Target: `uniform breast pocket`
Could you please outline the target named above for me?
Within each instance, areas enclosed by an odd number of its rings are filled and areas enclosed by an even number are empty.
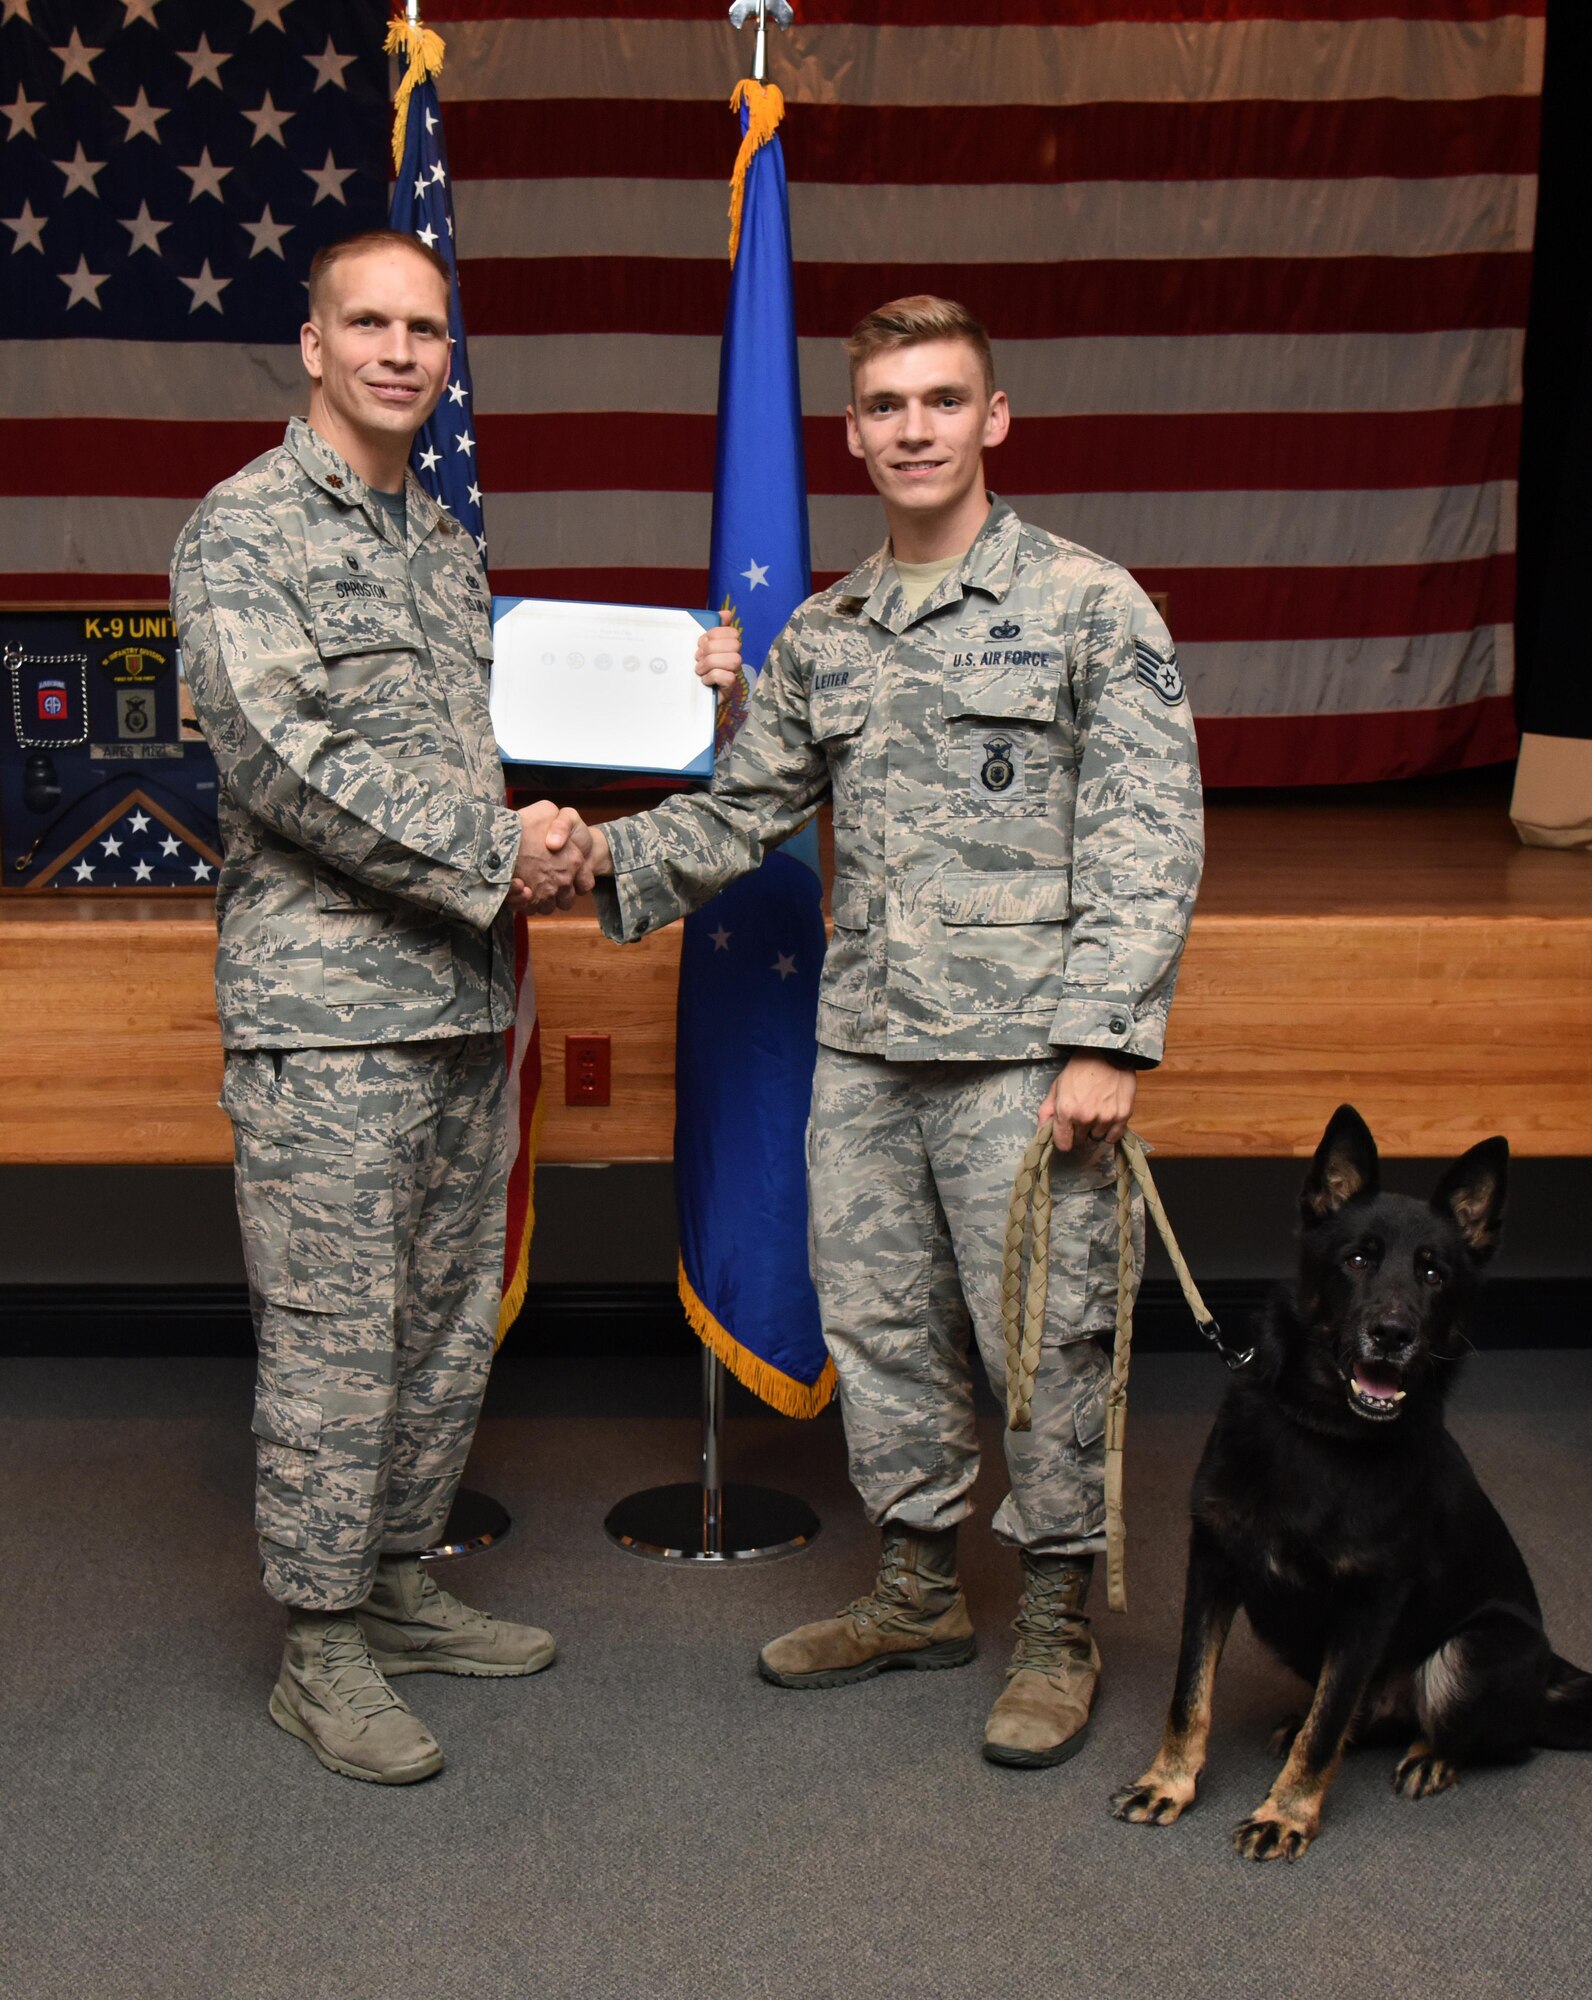
[[[421,679],[420,658],[425,643],[411,613],[406,590],[401,601],[393,596],[401,585],[370,582],[368,588],[388,592],[384,597],[339,596],[346,580],[338,579],[334,584],[311,584],[314,638],[326,670],[332,719],[350,728],[389,756],[418,758],[442,755],[441,718]],[[361,581],[350,577],[347,588]]]
[[[944,701],[948,767],[957,801],[970,815],[1041,816],[1047,811],[1059,705],[1059,666],[1046,662],[1034,667],[954,672],[946,676]]]
[[[408,590],[395,582],[357,574],[326,581],[311,581],[309,593],[314,635],[318,649],[326,662],[398,651],[417,652],[423,643],[408,600]]]
[[[1050,870],[1003,874],[948,872],[940,877],[940,912],[947,998],[962,1013],[1023,1013],[1047,1018],[1058,1004],[1065,948],[1065,926],[1070,904],[1070,871]]]
[[[848,681],[844,686],[823,686],[826,674],[817,674],[808,706],[811,735],[827,760],[836,827],[853,828],[861,824],[867,816],[866,774],[863,755],[863,737],[872,697],[871,682]]]

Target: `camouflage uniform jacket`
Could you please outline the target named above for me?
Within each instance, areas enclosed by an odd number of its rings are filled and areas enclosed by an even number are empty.
[[[172,561],[172,607],[196,714],[219,767],[223,863],[218,890],[217,998],[225,1045],[235,1048],[374,1044],[500,1030],[513,1018],[513,917],[502,908],[520,840],[489,721],[490,596],[471,540],[409,474],[405,547],[350,467],[298,418],[283,443],[213,490],[185,526]]]
[[[797,610],[770,652],[739,734],[706,793],[683,795],[606,828],[616,872],[598,902],[608,934],[635,938],[707,900],[800,826],[828,793],[834,808],[833,932],[820,990],[818,1038],[829,1047],[897,1059],[1039,1059],[1077,1045],[1115,1052],[1140,1065],[1157,1061],[1204,855],[1194,727],[1167,629],[1144,593],[1120,567],[1022,521],[998,499],[965,560],[910,615],[887,548]]]

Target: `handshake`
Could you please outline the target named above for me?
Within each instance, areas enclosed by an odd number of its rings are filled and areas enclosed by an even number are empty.
[[[558,808],[552,801],[544,800],[518,810],[522,835],[506,905],[517,914],[541,915],[571,907],[578,895],[589,893],[598,877],[613,873],[608,843],[601,829],[588,826],[573,808]],[[722,697],[733,687],[742,670],[739,630],[734,626],[732,613],[724,612],[718,629],[705,632],[698,644],[695,666],[699,677]]]
[[[598,875],[612,873],[607,844],[600,830],[588,826],[573,808],[559,808],[547,799],[518,810],[522,836],[505,905],[517,914],[540,915],[571,907],[578,895],[590,892]]]

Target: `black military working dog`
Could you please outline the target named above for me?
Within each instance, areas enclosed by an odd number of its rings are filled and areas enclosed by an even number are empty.
[[[1332,1117],[1303,1186],[1300,1273],[1269,1305],[1253,1360],[1233,1380],[1196,1473],[1180,1660],[1161,1747],[1148,1772],[1113,1798],[1117,1818],[1166,1826],[1191,1806],[1205,1760],[1216,1666],[1235,1611],[1242,1605],[1259,1637],[1315,1689],[1307,1716],[1276,1739],[1287,1760],[1268,1797],[1233,1833],[1238,1853],[1254,1860],[1300,1857],[1317,1833],[1325,1795],[1348,1743],[1393,1736],[1407,1746],[1392,1779],[1402,1797],[1418,1800],[1452,1786],[1462,1765],[1517,1758],[1534,1746],[1592,1749],[1592,1678],[1552,1653],[1526,1563],[1444,1424],[1444,1400],[1456,1374],[1481,1268],[1497,1245],[1509,1150],[1501,1137],[1475,1145],[1445,1173],[1429,1204],[1380,1191],[1376,1144],[1360,1115],[1344,1105]]]

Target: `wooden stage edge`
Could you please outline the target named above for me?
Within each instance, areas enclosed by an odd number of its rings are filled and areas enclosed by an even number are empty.
[[[1337,1102],[1357,1103],[1390,1156],[1444,1156],[1497,1131],[1522,1155],[1573,1156],[1592,1152],[1592,855],[1521,848],[1498,801],[1364,803],[1313,798],[1307,803],[1212,801],[1206,879],[1183,969],[1165,1065],[1143,1079],[1135,1125],[1164,1156],[1281,1157],[1308,1155]],[[221,1062],[210,984],[214,923],[204,902],[64,897],[0,897],[0,1163],[197,1164],[230,1160],[230,1129],[215,1104]],[[547,1101],[541,1157],[547,1163],[659,1160],[671,1155],[677,929],[622,950],[600,938],[593,919],[575,912],[533,924]],[[613,1104],[597,1111],[564,1106],[563,1037],[573,1032],[612,1037]]]

